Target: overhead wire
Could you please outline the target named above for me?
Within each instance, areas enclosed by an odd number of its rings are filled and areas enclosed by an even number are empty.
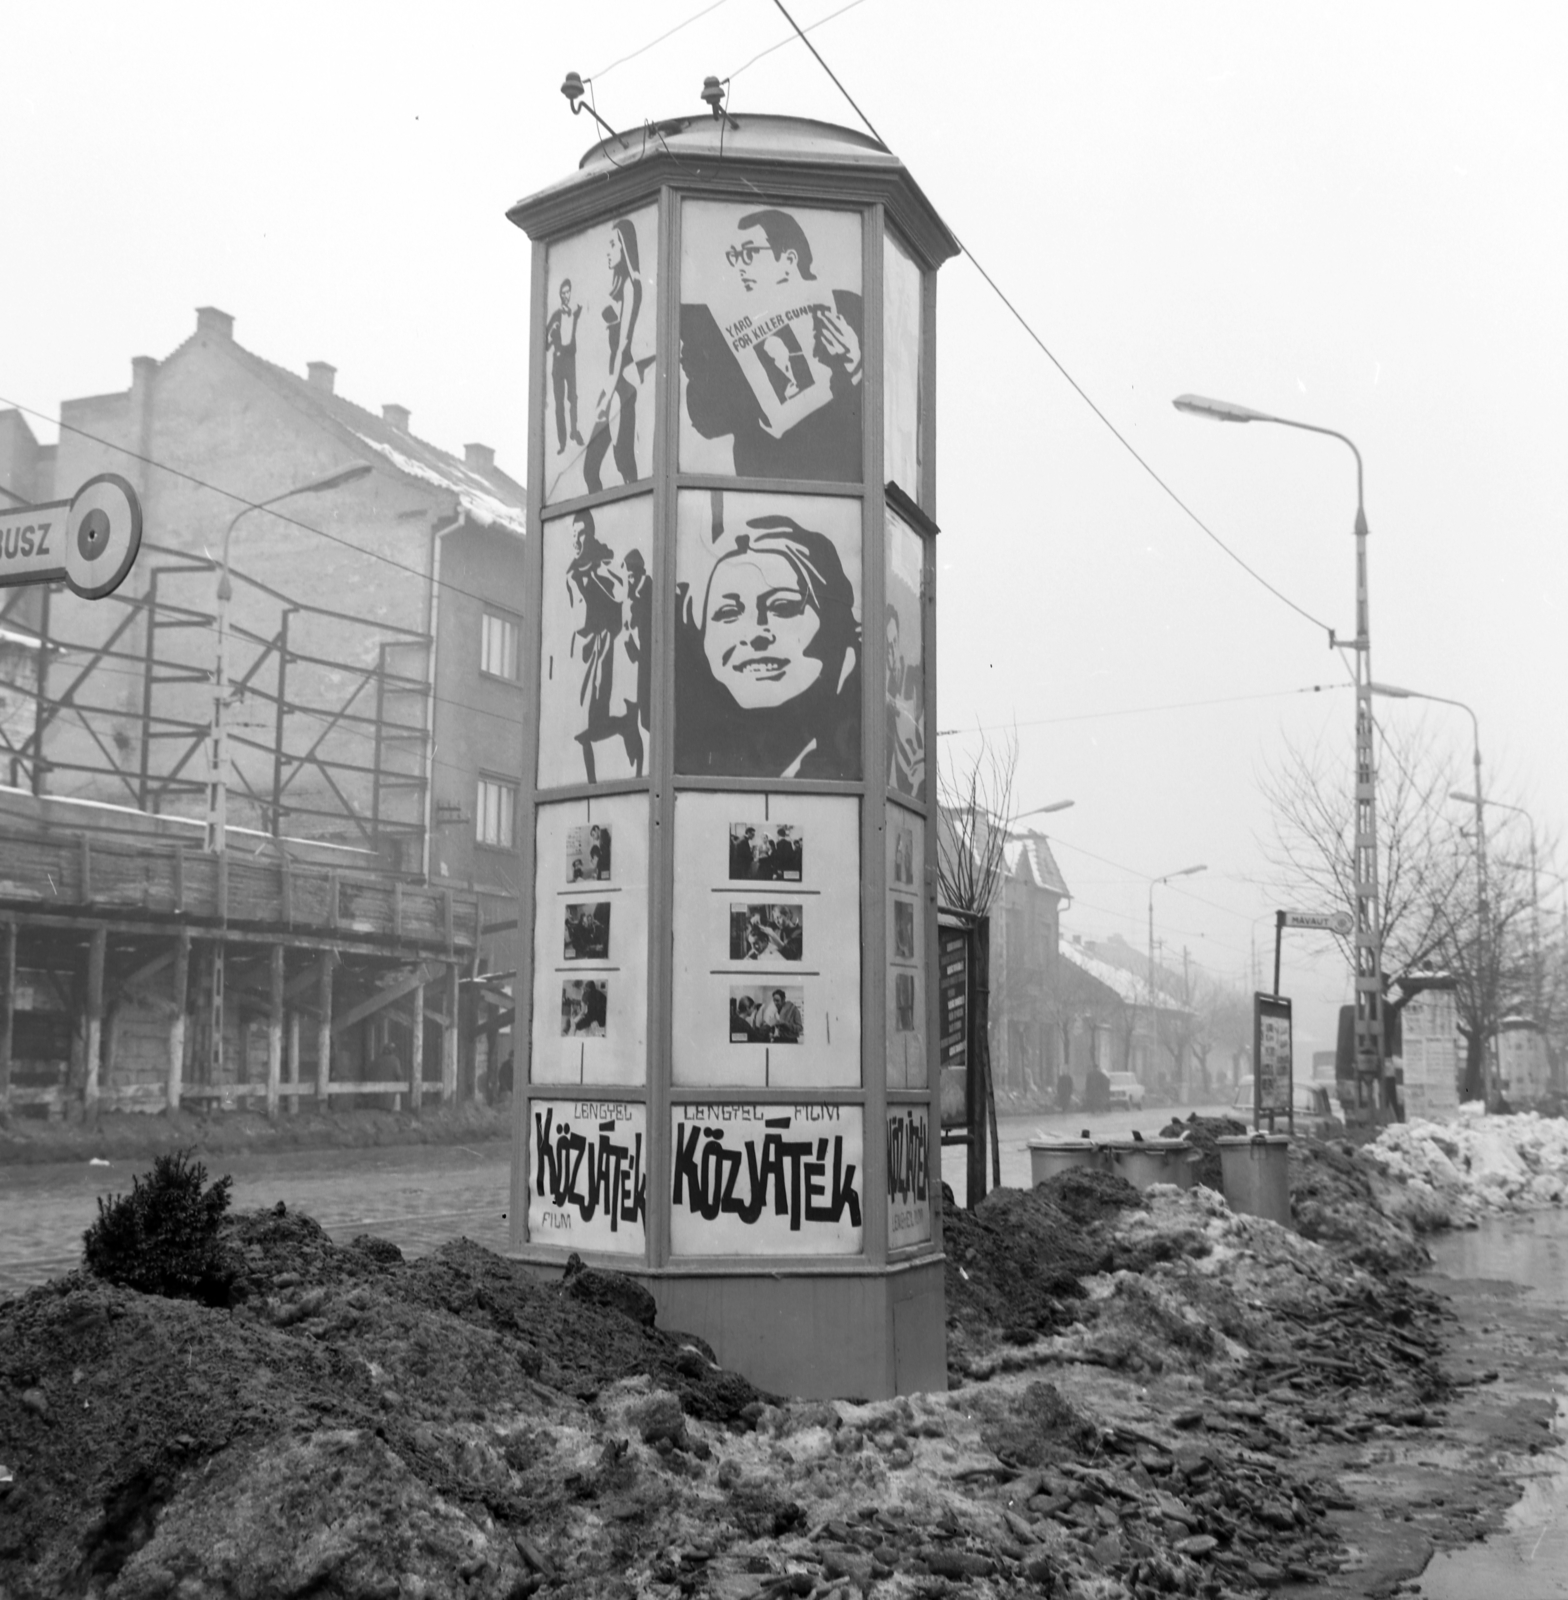
[[[764,58],[796,41],[797,33],[792,33],[763,49],[729,74],[729,79],[733,79]],[[803,32],[809,33],[817,30],[849,11],[864,3],[864,0],[851,0],[845,5],[812,23]]]
[[[1000,731],[1016,728],[1033,727],[1188,709],[1201,708],[1339,690],[1347,685],[1332,683],[1303,686],[1297,688],[1240,695],[1073,714],[992,724],[978,724],[973,727],[939,729],[936,737]]]
[[[1199,530],[1239,567],[1284,605],[1320,630],[1332,636],[1331,627],[1296,602],[1255,569],[1220,537],[1138,450],[1060,360],[974,254],[954,233],[953,240],[1011,315],[1067,383],[1132,458]],[[772,1],[876,140],[888,149],[886,141],[780,0]]]
[[[647,43],[620,57],[588,78],[583,79],[586,84],[594,78],[602,78],[620,66],[637,58],[727,3],[727,0],[712,0],[712,2]]]

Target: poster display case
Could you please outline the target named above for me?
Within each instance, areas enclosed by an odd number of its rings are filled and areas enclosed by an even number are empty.
[[[642,1278],[667,1324],[696,1331],[756,1383],[799,1394],[885,1395],[944,1383],[934,793],[934,276],[957,244],[898,160],[867,135],[799,118],[751,116],[664,122],[656,140],[606,139],[572,175],[508,212],[532,240],[528,586],[521,706],[534,767],[519,797],[520,974],[511,1251],[534,1269],[558,1272],[572,1252]]]

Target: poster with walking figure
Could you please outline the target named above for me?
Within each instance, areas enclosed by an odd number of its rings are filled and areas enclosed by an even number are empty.
[[[545,327],[545,500],[547,504],[646,478],[650,474],[653,431],[656,280],[658,253],[656,206],[649,206],[550,245],[547,258],[548,302]]]
[[[864,336],[860,216],[852,212],[690,200],[682,209],[680,348],[681,373],[680,464],[683,471],[857,483],[863,475]]]
[[[886,516],[886,604],[884,621],[886,644],[886,784],[892,791],[920,800],[926,799],[926,760],[925,737],[926,708],[923,640],[922,583],[925,552],[923,539],[889,507]]]
[[[684,775],[857,780],[861,774],[861,535],[859,502],[845,499],[698,490],[681,492],[677,511],[676,771]]]
[[[646,762],[651,681],[647,662],[652,630],[652,583],[649,571],[651,499],[640,497],[550,520],[544,524],[544,602],[541,621],[539,785],[549,787],[641,776]]]

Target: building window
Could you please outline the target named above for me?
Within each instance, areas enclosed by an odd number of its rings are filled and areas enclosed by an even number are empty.
[[[478,782],[476,813],[476,840],[478,844],[510,849],[514,842],[514,824],[517,793],[516,784],[481,777]]]
[[[518,624],[515,619],[486,609],[483,613],[481,635],[481,673],[514,681],[518,674]]]

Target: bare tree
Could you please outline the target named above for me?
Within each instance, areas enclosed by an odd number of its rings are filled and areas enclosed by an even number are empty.
[[[1463,814],[1447,800],[1460,775],[1458,764],[1419,727],[1410,732],[1381,729],[1378,792],[1380,914],[1385,984],[1420,970],[1443,970],[1456,978],[1460,1028],[1468,1043],[1464,1094],[1481,1094],[1486,1045],[1523,980],[1519,961],[1531,897],[1518,869],[1488,852],[1489,893],[1478,893],[1479,866],[1473,839],[1465,835]],[[1275,833],[1269,855],[1279,874],[1278,889],[1319,909],[1354,908],[1353,806],[1349,748],[1326,751],[1321,742],[1310,747],[1290,746],[1264,774],[1260,788],[1271,809]],[[1337,940],[1348,964],[1352,954],[1348,939]]]
[[[984,1096],[992,1153],[992,1184],[1000,1186],[1000,1163],[994,1089],[990,1064],[990,997],[989,916],[1003,880],[1018,756],[1016,738],[1012,735],[999,747],[990,746],[982,734],[978,750],[968,765],[959,765],[952,758],[938,765],[938,867],[940,899],[945,906],[974,920],[976,936],[972,1003],[976,1009],[974,1033],[976,1059],[968,1064]],[[971,1199],[979,1198],[971,1180]]]

